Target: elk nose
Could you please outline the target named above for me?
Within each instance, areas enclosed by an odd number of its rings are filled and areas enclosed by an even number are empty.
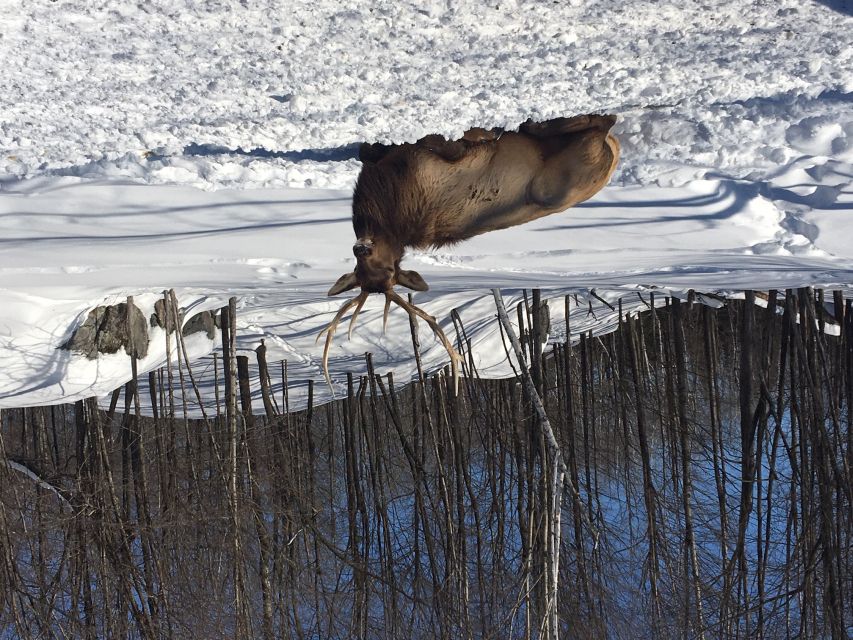
[[[372,254],[373,247],[373,243],[369,239],[364,241],[359,241],[353,245],[353,253],[357,258],[362,257],[366,257]]]

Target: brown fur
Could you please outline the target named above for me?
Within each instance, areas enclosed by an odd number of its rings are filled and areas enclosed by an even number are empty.
[[[614,116],[585,115],[536,123],[527,121],[518,131],[506,132],[471,129],[460,140],[449,141],[438,135],[427,136],[413,144],[387,145],[364,144],[359,152],[363,165],[353,196],[353,225],[358,240],[354,249],[357,259],[355,272],[342,276],[329,292],[331,296],[356,286],[371,292],[390,291],[397,283],[420,290],[428,288],[416,272],[400,270],[400,262],[407,247],[420,249],[445,246],[490,231],[518,225],[566,209],[593,196],[606,185],[619,159],[619,142],[608,132],[616,120]]]

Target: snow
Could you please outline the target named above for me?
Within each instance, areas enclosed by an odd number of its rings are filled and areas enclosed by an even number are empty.
[[[454,336],[449,311],[458,308],[481,375],[511,374],[495,321],[490,287],[504,288],[508,305],[518,301],[523,288],[541,287],[551,302],[554,340],[564,338],[563,295],[579,293],[571,327],[604,332],[614,325],[614,313],[589,293],[641,309],[653,289],[719,291],[809,285],[851,289],[853,271],[853,20],[850,2],[732,1],[626,3],[615,0],[551,2],[290,2],[62,0],[51,3],[4,0],[0,18],[0,341],[0,407],[56,403],[107,393],[129,378],[128,358],[122,353],[92,361],[57,349],[93,307],[134,297],[147,316],[164,289],[174,288],[181,303],[195,311],[223,306],[231,295],[239,297],[239,348],[245,352],[265,340],[269,362],[287,358],[294,407],[305,399],[305,380],[323,381],[315,337],[344,299],[325,297],[330,284],[351,266],[350,193],[359,169],[358,142],[407,142],[432,132],[456,137],[469,126],[516,126],[525,120],[587,112],[615,112],[623,159],[608,188],[587,204],[524,226],[480,236],[451,250],[411,253],[404,264],[421,272],[432,288],[415,299]],[[338,386],[347,372],[364,373],[364,351],[373,351],[376,367],[406,381],[414,372],[407,316],[398,310],[381,333],[382,300],[373,296],[350,342],[342,330],[331,351],[331,371]],[[209,386],[212,342],[197,336],[187,341],[204,384]],[[421,325],[425,364],[431,371],[446,362],[446,354]],[[165,362],[165,338],[155,330],[141,373]],[[317,400],[331,397],[323,384],[316,385]]]

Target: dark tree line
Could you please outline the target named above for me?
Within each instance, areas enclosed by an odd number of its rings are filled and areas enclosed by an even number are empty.
[[[486,380],[478,377],[461,317],[454,314],[459,349],[468,359],[458,397],[446,370],[425,374],[407,386],[375,371],[368,355],[368,377],[348,377],[346,398],[290,412],[286,363],[267,364],[263,347],[250,360],[235,350],[233,305],[223,316],[223,353],[214,414],[189,420],[183,402],[193,396],[193,373],[182,360],[116,391],[106,411],[94,399],[69,405],[3,411],[0,419],[0,574],[0,637],[7,638],[557,638],[846,638],[853,627],[851,468],[853,461],[853,312],[842,296],[802,290],[757,294],[713,307],[671,298],[639,315],[621,314],[618,330],[602,336],[583,334],[539,352],[548,317],[537,292],[514,310],[522,326],[521,341],[544,416],[518,379]],[[561,467],[553,460],[544,420],[559,444]],[[250,382],[263,392],[253,408]]]

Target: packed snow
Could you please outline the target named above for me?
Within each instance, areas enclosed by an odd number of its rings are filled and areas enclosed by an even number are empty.
[[[450,249],[412,253],[405,259],[432,287],[414,298],[455,337],[450,311],[458,308],[480,376],[506,376],[512,371],[498,332],[490,287],[503,288],[508,305],[519,301],[524,288],[540,287],[551,302],[552,339],[565,338],[564,298],[571,293],[572,330],[608,331],[615,315],[600,299],[644,309],[652,290],[723,292],[811,285],[851,290],[853,275],[853,7],[845,0],[659,2],[583,1],[559,2],[266,2],[67,0],[48,3],[5,0],[0,22],[0,407],[58,403],[110,392],[130,377],[129,359],[121,353],[93,360],[58,349],[94,306],[124,301],[131,294],[147,316],[164,289],[174,288],[188,315],[238,298],[238,346],[244,354],[265,340],[268,361],[287,360],[292,407],[305,401],[307,380],[314,380],[316,400],[332,397],[322,381],[317,335],[344,300],[325,296],[332,281],[353,267],[349,196],[359,169],[358,144],[363,141],[404,142],[435,132],[454,138],[471,126],[515,128],[525,120],[589,112],[615,113],[623,159],[608,187],[582,206],[515,228],[487,234]],[[331,372],[337,391],[347,372],[364,373],[364,352],[372,351],[377,369],[407,381],[415,372],[407,315],[398,310],[382,335],[382,297],[373,296],[349,342],[342,330],[331,350]],[[210,386],[213,342],[195,335],[188,342],[197,375]],[[447,354],[421,325],[421,342],[428,371],[446,364]],[[141,373],[164,365],[165,336],[156,329]]]

